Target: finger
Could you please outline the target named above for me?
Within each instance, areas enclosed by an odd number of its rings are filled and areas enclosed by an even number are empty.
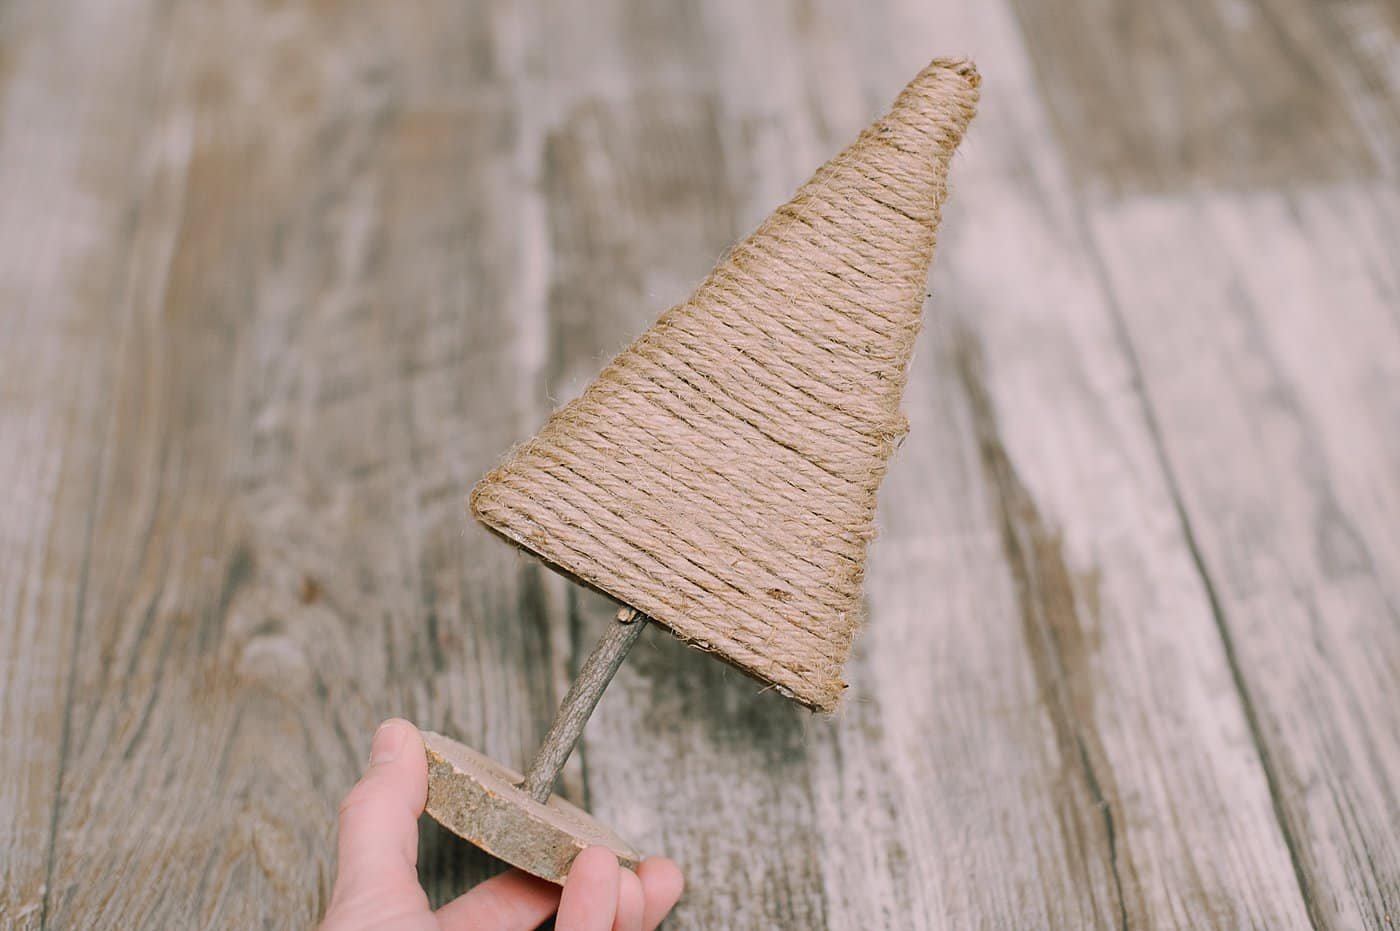
[[[437,915],[442,931],[528,931],[537,927],[553,914],[559,905],[560,891],[558,886],[516,870],[511,870],[485,881],[438,910]]]
[[[373,737],[369,768],[340,805],[337,879],[334,897],[412,893],[424,897],[416,875],[418,836],[417,820],[425,805],[427,778],[425,753],[420,734],[412,724],[398,718],[384,722]]]
[[[613,931],[642,931],[644,912],[644,894],[641,882],[637,875],[630,870],[624,869],[620,871],[620,879],[616,917],[613,926]]]
[[[605,847],[590,847],[581,852],[573,861],[561,895],[555,931],[611,931],[617,909],[620,880],[620,869],[616,856]]]
[[[684,889],[684,880],[680,870],[674,862],[665,858],[649,858],[639,865],[637,872],[644,892],[643,931],[654,931],[678,901]]]

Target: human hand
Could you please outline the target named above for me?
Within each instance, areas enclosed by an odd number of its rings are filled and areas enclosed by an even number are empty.
[[[588,848],[576,858],[563,889],[514,869],[492,878],[434,912],[417,878],[418,821],[427,800],[427,767],[423,742],[417,729],[405,720],[395,719],[383,723],[373,738],[369,769],[340,806],[337,879],[321,931],[357,931],[374,928],[389,931],[526,931],[537,927],[557,910],[556,931],[652,931],[678,900],[684,881],[674,862],[660,858],[647,859],[634,872],[620,868],[615,856],[604,848]]]

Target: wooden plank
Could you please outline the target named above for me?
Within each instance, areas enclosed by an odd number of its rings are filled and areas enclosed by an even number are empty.
[[[814,717],[703,654],[654,633],[623,668],[585,735],[585,766],[593,811],[648,849],[676,857],[687,874],[688,892],[668,927],[917,927],[929,910],[891,825],[899,798],[878,772],[886,750],[861,727],[840,747],[830,736],[835,723]],[[618,58],[638,90],[628,98],[596,85],[585,117],[563,125],[559,136],[580,154],[555,201],[589,207],[591,212],[570,220],[555,241],[558,290],[595,312],[593,325],[571,333],[572,356],[563,375],[572,386],[592,376],[602,358],[694,286],[720,252],[777,204],[871,115],[843,78],[813,82],[806,96],[801,58],[830,49],[807,36],[795,41],[787,9],[708,5],[701,23],[650,22],[633,43],[612,47],[607,19],[581,43],[603,59]],[[833,830],[817,814],[835,779],[821,780],[845,749],[853,752],[837,777],[855,794],[870,786],[869,803],[846,812],[842,825],[867,825],[870,831]],[[808,104],[834,91],[852,105],[830,137],[822,133]],[[839,897],[861,895],[893,894],[853,922]],[[864,860],[861,884],[848,889],[832,882],[858,859]],[[602,622],[608,609],[585,598],[580,604],[589,628]],[[561,277],[575,268],[598,268],[590,278]]]
[[[128,263],[150,261],[160,244],[126,235],[128,200],[103,191],[159,188],[159,141],[153,144],[137,130],[146,112],[149,77],[143,64],[154,16],[149,3],[59,5],[10,4],[0,11],[0,222],[0,485],[5,490],[0,515],[0,928],[38,928],[42,923],[60,775],[66,765],[65,706],[69,699],[73,649],[91,555],[89,530],[94,481],[105,438],[102,393],[113,372],[104,348],[120,337]],[[107,41],[95,42],[93,29],[102,31]]]
[[[530,227],[520,222],[515,194],[527,181],[519,169],[512,88],[520,58],[500,22],[452,5],[279,7],[242,2],[179,7],[164,43],[158,103],[143,132],[188,140],[174,203],[136,205],[137,236],[175,236],[168,262],[134,269],[131,320],[111,398],[111,442],[97,486],[92,568],[88,576],[50,898],[53,927],[291,927],[311,924],[329,896],[336,802],[361,769],[374,722],[401,713],[519,766],[543,733],[560,691],[550,670],[564,665],[549,638],[563,604],[543,574],[482,533],[464,534],[464,491],[515,436],[534,388],[530,360],[541,358]],[[424,878],[440,899],[498,867],[431,832],[424,847]]]
[[[1316,927],[1390,929],[1400,911],[1400,538],[1400,320],[1395,311],[1400,272],[1395,260],[1400,199],[1393,187],[1375,185],[1264,194],[1137,200],[1094,210],[1093,225],[1161,433],[1161,441],[1241,689],[1251,707],[1251,727],[1269,759],[1273,792]]]
[[[914,750],[896,756],[914,787],[951,772],[1016,773],[1041,796],[1016,819],[1005,818],[1006,790],[981,799],[950,775],[949,801],[913,801],[901,810],[946,826],[930,838],[967,837],[964,855],[980,863],[1016,862],[1024,882],[979,901],[960,891],[953,926],[1000,914],[991,924],[1020,924],[1018,911],[1039,896],[1048,916],[1026,924],[1175,926],[1200,921],[1234,927],[1302,927],[1308,922],[1273,813],[1258,753],[1246,742],[1247,722],[1152,444],[1152,438],[1078,221],[1068,167],[1055,142],[1019,37],[1004,8],[949,6],[930,12],[912,3],[868,38],[867,74],[906,48],[911,57],[934,36],[970,49],[986,72],[982,113],[960,164],[933,279],[933,355],[922,381],[924,398],[944,396],[955,426],[912,431],[903,453],[930,444],[917,483],[891,485],[885,505],[894,566],[872,582],[872,635],[881,636],[879,605],[888,598],[898,622],[877,679],[889,709],[885,729]],[[939,626],[947,645],[929,648],[931,667],[989,707],[1035,710],[1010,731],[1007,710],[979,721],[972,701],[947,702],[925,677],[905,671],[934,599],[951,599]],[[921,501],[960,470],[968,478],[961,500],[946,517]],[[947,526],[976,528],[963,544],[962,566],[947,551]],[[957,860],[929,876],[926,884],[955,889],[961,864]],[[1089,913],[1076,916],[1063,887],[1089,894]],[[932,551],[934,571],[922,579],[916,570]],[[955,434],[964,438],[956,459],[946,449]],[[890,34],[909,38],[892,46],[880,39]],[[927,863],[948,854],[926,849]]]
[[[742,230],[735,220],[736,198],[720,133],[734,127],[721,121],[713,85],[720,40],[703,20],[641,13],[625,4],[559,5],[541,17],[536,38],[544,47],[572,50],[547,62],[529,112],[540,131],[542,180],[550,234],[550,394],[558,401],[581,389],[606,359],[669,304],[682,298]],[[589,808],[645,852],[672,855],[683,865],[690,890],[667,927],[827,927],[817,859],[822,848],[812,824],[803,730],[808,714],[703,654],[655,630],[646,633],[595,712],[580,749]],[[580,650],[586,650],[616,610],[599,598],[575,592],[575,622]]]
[[[951,46],[979,57],[988,76],[982,119],[954,173],[955,197],[936,280],[943,316],[916,368],[907,407],[915,424],[885,490],[884,531],[871,577],[872,619],[853,673],[852,706],[834,721],[800,719],[735,675],[668,642],[633,655],[585,738],[592,808],[643,845],[679,856],[692,881],[676,925],[869,927],[872,914],[901,927],[1175,924],[1205,916],[1232,926],[1299,927],[1308,923],[1245,717],[1137,398],[1125,391],[1127,364],[1069,203],[1070,191],[1012,23],[1000,8],[907,10],[846,17],[830,6],[777,15],[711,8],[700,29],[646,31],[642,49],[618,53],[667,106],[655,112],[597,86],[587,117],[567,127],[582,166],[555,199],[587,210],[554,239],[556,290],[596,315],[562,342],[584,374],[700,275],[683,252],[725,210],[741,218],[729,238],[757,219],[864,122],[934,50]],[[715,33],[712,71],[685,76],[689,35]],[[581,45],[607,60],[608,25],[570,24]],[[712,82],[715,98],[696,115],[693,88]],[[729,171],[729,189],[710,180],[717,160]],[[583,601],[590,626],[605,610]],[[562,277],[573,268],[594,269],[591,278]]]
[[[1344,89],[1357,79],[1347,59],[1336,56],[1341,44],[1336,31],[1308,0],[1188,0],[1171,3],[1077,0],[1050,3],[1016,0],[1015,6],[1028,38],[1026,49],[1035,62],[1060,141],[1080,182],[1114,191],[1161,191],[1192,187],[1259,188],[1287,182],[1340,181],[1376,175],[1377,160],[1370,135],[1351,108],[1343,105]]]
[[[1385,176],[1393,180],[1400,176],[1400,5],[1384,0],[1344,0],[1344,2],[1315,6],[1310,9],[1332,38],[1329,60],[1343,88],[1342,104],[1354,114],[1357,122],[1370,141],[1373,153]]]

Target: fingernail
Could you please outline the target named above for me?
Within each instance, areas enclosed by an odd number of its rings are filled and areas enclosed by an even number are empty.
[[[389,721],[380,725],[373,738],[369,762],[370,766],[391,762],[397,759],[403,747],[405,737],[404,728],[400,722],[394,721]]]

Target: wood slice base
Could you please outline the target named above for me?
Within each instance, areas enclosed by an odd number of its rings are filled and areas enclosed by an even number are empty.
[[[519,788],[522,777],[510,769],[456,741],[433,732],[423,731],[429,774],[426,812],[449,830],[503,861],[551,882],[562,884],[576,855],[590,845],[611,848],[625,868],[635,868],[641,859],[641,854],[582,809],[554,795],[543,805]]]

